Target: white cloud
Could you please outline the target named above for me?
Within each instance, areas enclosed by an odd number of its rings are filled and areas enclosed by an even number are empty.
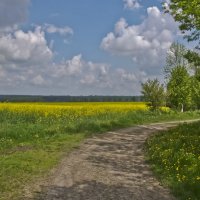
[[[82,72],[83,64],[84,61],[82,59],[82,55],[80,54],[75,56],[72,59],[64,61],[64,62],[58,64],[54,64],[52,70],[52,76],[55,77],[60,77],[73,76],[77,76]]]
[[[24,32],[22,30],[18,30],[13,33],[5,34],[1,36],[0,37],[0,64],[4,67],[19,65],[20,66],[35,65],[47,63],[52,59],[53,54],[49,47],[47,46],[47,42],[44,33],[39,26],[33,32],[32,31]]]
[[[41,85],[45,83],[43,78],[41,74],[45,74],[46,68],[52,63],[53,53],[49,47],[48,47],[44,32],[41,29],[41,27],[37,27],[34,31],[25,32],[21,30],[17,30],[12,33],[5,33],[0,36],[0,83],[3,88],[11,87],[12,88],[19,86],[23,88],[25,84],[26,85],[31,84],[37,85]]]
[[[115,31],[108,33],[106,37],[102,39],[101,48],[113,54],[125,56],[131,56],[133,60],[140,68],[147,69],[151,67],[158,68],[164,63],[165,57],[166,52],[170,46],[174,39],[174,37],[177,33],[178,27],[171,16],[167,14],[163,14],[157,7],[149,7],[147,10],[147,16],[141,24],[137,25],[128,25],[125,19],[121,18],[115,25]]]
[[[124,4],[124,8],[133,10],[141,7],[140,2],[139,4],[138,0],[123,0]]]
[[[52,24],[45,24],[44,26],[44,30],[49,33],[57,33],[63,36],[70,35],[74,34],[73,33],[73,29],[67,26],[63,27],[58,27]]]
[[[85,63],[84,73],[82,75],[81,82],[82,84],[91,85],[95,84],[97,87],[102,88],[110,87],[110,79],[111,75],[110,71],[110,67],[108,64],[102,63],[96,63],[89,61]]]
[[[6,75],[4,69],[3,70],[2,66],[0,66],[0,79],[5,78]]]
[[[52,77],[59,79],[74,79],[74,83],[75,82],[79,84],[91,85],[94,83],[98,83],[100,87],[107,84],[108,81],[106,80],[108,77],[109,66],[108,64],[100,63],[95,63],[91,61],[86,61],[83,59],[81,54],[79,54],[70,59],[63,62],[62,63],[54,64],[51,70]]]
[[[124,18],[121,18],[115,25],[115,32],[117,36],[120,36],[124,34],[126,30],[126,29],[128,26],[128,24]]]
[[[134,93],[139,95],[140,89],[140,83],[147,80],[148,76],[144,71],[136,70],[133,72],[129,71],[129,72],[122,68],[114,68],[108,64],[104,63],[98,63],[84,60],[80,54],[66,61],[61,64],[54,64],[49,74],[53,74],[50,79],[53,80],[54,84],[59,84],[59,87],[64,89],[67,91],[69,90],[74,92],[69,94],[83,94],[87,95],[94,94],[119,95],[129,95]]]
[[[94,75],[92,74],[88,74],[90,75],[85,75],[80,81],[81,85],[82,84],[90,85],[96,83],[97,81]]]
[[[27,18],[28,7],[30,2],[30,0],[14,0],[16,1],[10,0],[1,0],[0,3],[0,29],[1,31],[8,30],[11,28],[15,27],[15,26],[24,22]]]
[[[31,83],[32,83],[37,86],[41,86],[46,84],[46,82],[42,76],[40,75],[38,75],[34,77],[31,81]]]
[[[64,61],[59,63],[55,63],[51,60],[47,63],[42,62],[34,65],[32,61],[29,64],[29,60],[24,60],[20,63],[13,62],[12,59],[8,60],[7,59],[7,63],[0,63],[0,90],[1,92],[6,90],[7,92],[12,91],[23,91],[23,93],[29,94],[34,91],[38,94],[56,94],[87,95],[93,94],[106,95],[122,95],[139,94],[140,82],[147,79],[147,75],[143,72],[138,70],[133,72],[129,72],[121,68],[116,69],[105,63],[100,63],[84,60],[81,54],[80,54]],[[43,92],[40,91],[47,91]]]
[[[137,77],[136,76],[134,73],[127,72],[123,69],[117,69],[117,73],[119,76],[121,80],[136,81],[137,81]]]
[[[82,56],[81,54],[78,55],[73,57],[72,60],[68,60],[66,61],[66,65],[65,65],[67,70],[67,74],[72,75],[80,74],[82,70],[83,65]]]

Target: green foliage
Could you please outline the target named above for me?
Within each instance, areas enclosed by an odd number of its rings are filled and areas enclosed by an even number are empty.
[[[170,187],[175,195],[182,200],[189,200],[187,199],[196,200],[200,200],[200,151],[199,147],[200,139],[200,122],[197,122],[193,124],[185,124],[171,130],[162,132],[152,137],[147,141],[147,145],[148,157],[151,164],[155,172],[162,182]]]
[[[165,96],[164,85],[159,83],[160,82],[156,79],[152,80],[147,80],[147,82],[143,83],[142,84],[142,91],[141,91],[144,96],[145,101],[148,102],[148,106],[153,110],[157,110],[158,109],[162,106],[164,105],[165,101]]]
[[[191,1],[185,0],[171,0],[169,5],[169,9],[165,7],[165,11],[171,13],[175,20],[176,21],[180,23],[180,25],[179,27],[181,31],[189,33],[185,36],[188,40],[189,41],[193,41],[197,40],[200,46],[199,40],[200,38],[200,5],[199,0],[189,0]]]
[[[167,84],[167,90],[168,102],[170,106],[180,110],[183,111],[190,108],[192,101],[191,87],[190,76],[185,67],[181,66],[176,66],[178,67],[173,68],[170,75],[169,80]]]
[[[192,96],[192,108],[195,109],[200,109],[200,80],[197,80],[199,79],[195,76],[192,76],[191,79],[191,90],[192,94],[191,92]]]
[[[185,58],[187,59],[190,64],[191,62],[191,67],[193,68],[195,77],[199,82],[200,80],[200,55],[199,53],[194,51],[188,50],[186,54],[185,53]]]
[[[184,45],[181,44],[177,42],[172,43],[172,44],[167,52],[166,61],[166,67],[165,65],[164,70],[166,77],[165,76],[166,80],[170,75],[172,69],[178,66],[186,66],[188,65],[188,61],[186,57],[185,56],[187,52],[187,50]]]
[[[187,110],[188,109],[199,109],[200,107],[200,70],[200,57],[198,53],[194,51],[188,50],[181,44],[177,43],[173,43],[167,53],[166,61],[166,65],[164,69],[167,88],[167,104],[172,108],[178,109],[183,111],[183,109]]]
[[[200,54],[196,51],[194,51],[188,50],[185,56],[185,57],[188,61],[190,63],[191,67],[193,70],[194,75],[192,76],[191,77],[191,81],[192,99],[192,108],[195,109],[200,109]]]

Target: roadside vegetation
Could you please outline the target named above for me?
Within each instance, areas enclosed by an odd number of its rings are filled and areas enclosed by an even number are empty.
[[[146,145],[148,149],[148,159],[151,164],[153,169],[155,173],[162,183],[170,187],[175,196],[182,200],[200,200],[200,151],[199,147],[200,141],[200,121],[192,124],[184,124],[177,127],[173,129],[167,131],[163,131],[153,136],[147,141]]]
[[[166,62],[164,69],[165,83],[161,84],[157,79],[149,80],[145,83],[142,84],[142,92],[146,101],[148,101],[148,106],[154,110],[158,110],[162,105],[166,105],[172,109],[181,112],[195,110],[200,110],[200,28],[200,17],[199,0],[191,0],[189,4],[187,0],[171,0],[168,4],[163,2],[165,12],[169,12],[179,24],[179,28],[188,42],[192,42],[197,46],[193,49],[188,49],[183,45],[176,42],[173,43],[167,53]],[[182,200],[200,200],[200,152],[199,148],[200,138],[200,121],[192,124],[185,124],[171,130],[162,132],[150,138],[146,144],[147,156],[155,173],[164,185],[166,185],[170,187],[175,196]]]
[[[0,106],[0,190],[0,200],[16,199],[22,195],[23,188],[28,185],[38,177],[43,176],[58,163],[62,156],[77,146],[86,138],[94,134],[101,133],[106,131],[145,123],[186,119],[199,118],[200,114],[197,112],[186,112],[181,114],[171,111],[166,108],[162,108],[163,111],[150,112],[144,103],[58,103],[54,104],[50,103],[21,103],[16,104],[12,103],[2,103]]]

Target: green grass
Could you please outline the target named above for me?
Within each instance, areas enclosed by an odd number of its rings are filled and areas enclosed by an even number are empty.
[[[64,113],[61,117],[54,118],[54,116],[50,115],[46,117],[42,114],[26,112],[12,112],[5,109],[0,110],[0,200],[19,199],[24,187],[37,179],[38,177],[46,175],[48,171],[54,167],[65,154],[81,143],[85,138],[90,137],[94,134],[101,133],[110,130],[147,123],[155,122],[199,118],[200,114],[199,112],[178,113],[172,112],[163,113],[165,112],[134,111],[126,112],[113,112],[109,111],[105,113],[96,114],[91,116],[83,115],[77,118],[67,118]],[[73,117],[73,112],[71,116]]]
[[[1,150],[0,157],[0,199],[20,199],[21,194],[24,187],[28,184],[32,182],[32,180],[46,174],[48,170],[54,167],[58,162],[61,158],[63,152],[67,152],[78,145],[82,141],[85,135],[80,133],[73,135],[60,135],[49,138],[38,138],[37,140],[33,138],[32,141],[22,141],[17,144],[17,141],[12,147]],[[26,130],[28,131],[29,126]]]
[[[174,194],[178,199],[185,200],[200,200],[200,137],[200,121],[195,123],[181,125],[176,128],[172,129],[168,131],[164,131],[153,136],[146,142],[148,159],[151,164],[154,171],[157,176],[163,184],[169,186]]]

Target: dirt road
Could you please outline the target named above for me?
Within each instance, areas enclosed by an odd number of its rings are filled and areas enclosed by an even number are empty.
[[[108,133],[88,139],[76,150],[75,150],[65,158],[47,181],[42,182],[38,192],[34,194],[34,198],[25,198],[25,199],[48,200],[173,200],[174,198],[166,188],[162,187],[153,175],[151,170],[144,158],[144,143],[149,135],[156,132],[176,125],[176,123],[167,123],[163,124],[157,124],[138,126],[132,128],[128,128]]]

